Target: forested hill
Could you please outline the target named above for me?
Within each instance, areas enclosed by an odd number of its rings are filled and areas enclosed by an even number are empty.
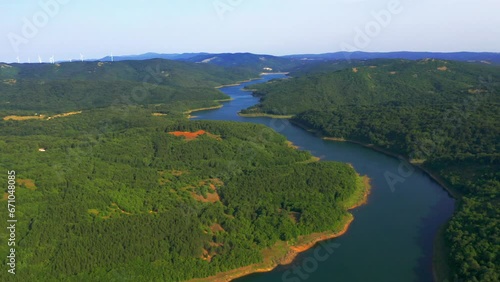
[[[270,72],[269,68],[276,72],[286,72],[296,67],[308,64],[311,62],[310,61],[262,54],[242,53],[195,53],[173,54],[168,54],[146,53],[146,54],[130,56],[115,56],[113,61],[134,60],[145,60],[155,58],[160,58],[186,62],[235,68],[242,70],[261,72],[265,71]],[[112,57],[108,56],[99,60],[99,61],[108,62],[112,61]]]
[[[404,157],[422,166],[444,181],[459,200],[457,211],[446,229],[445,239],[451,270],[438,269],[439,281],[498,281],[500,272],[498,260],[499,249],[498,239],[500,219],[498,206],[500,193],[500,67],[434,60],[426,60],[415,62],[397,60],[367,62],[367,65],[336,71],[319,70],[313,74],[255,86],[257,95],[262,97],[261,105],[246,112],[262,112],[278,114],[296,114],[292,122],[324,136],[370,144]],[[404,177],[397,175],[386,176],[389,182],[398,185]]]
[[[493,63],[500,64],[500,53],[488,52],[453,52],[449,53],[429,52],[389,52],[385,53],[377,52],[361,52],[343,52],[319,54],[290,55],[284,57],[300,60],[337,60],[341,61],[350,60],[362,60],[385,59],[395,59],[418,60],[429,58],[436,59],[470,62],[478,62],[488,64]]]
[[[98,62],[89,62],[91,61],[53,64],[4,64],[0,66],[0,80],[12,79],[49,80],[69,80],[110,81],[129,81],[154,83],[161,85],[189,87],[200,87],[207,86],[212,87],[224,84],[228,84],[255,77],[259,74],[259,72],[227,67],[223,67],[210,64],[200,64],[160,59],[152,59],[143,61]]]
[[[263,55],[248,53],[224,53],[222,54],[203,54],[182,60],[186,61],[209,64],[228,67],[234,67],[270,72],[268,71],[281,72],[285,72],[297,67],[310,63],[306,61],[267,55]]]
[[[433,105],[454,102],[460,103],[471,97],[483,95],[488,92],[483,83],[489,80],[496,81],[500,80],[500,67],[449,61],[433,60],[410,61],[400,60],[375,60],[364,62],[364,66],[349,67],[334,62],[318,65],[318,70],[311,70],[312,74],[305,75],[299,70],[298,77],[283,81],[272,81],[266,84],[258,85],[252,85],[256,95],[262,98],[261,103],[250,111],[243,112],[260,112],[272,114],[292,115],[308,110],[327,110],[334,106],[345,105],[364,105],[385,104],[389,103],[409,105]]]
[[[163,105],[170,109],[187,101],[195,102],[202,107],[215,105],[213,101],[229,98],[213,87],[257,77],[259,72],[209,65],[205,65],[156,59],[145,61],[102,62],[79,62],[55,64],[4,64],[0,66],[0,111],[6,114],[18,113],[14,111],[29,111],[33,113],[57,113],[107,107],[113,105]]]
[[[139,107],[87,110],[79,115],[48,120],[0,121],[0,169],[5,172],[15,170],[16,184],[16,233],[16,276],[4,271],[0,272],[0,281],[183,281],[198,277],[203,277],[264,261],[263,250],[277,246],[271,253],[277,257],[286,255],[287,246],[294,243],[299,236],[319,232],[338,232],[352,216],[346,210],[363,197],[365,190],[361,179],[350,165],[331,162],[316,162],[309,153],[292,148],[283,136],[262,125],[229,122],[191,121],[164,116],[154,116],[150,110]],[[0,245],[4,264],[11,248],[5,243]],[[3,242],[7,242],[9,231],[2,227],[0,234]],[[7,186],[1,205],[7,207]],[[1,173],[0,180],[7,184],[7,173]],[[0,213],[6,219],[6,207]]]
[[[297,150],[287,143],[286,138],[267,127],[255,124],[186,120],[184,110],[221,105],[218,100],[230,98],[213,87],[256,77],[259,73],[239,68],[158,60],[139,62],[82,62],[55,64],[0,65],[0,170],[8,172],[0,174],[0,182],[15,182],[16,245],[0,244],[3,265],[15,246],[16,276],[4,271],[0,272],[0,281],[181,281],[209,276],[258,263],[268,267],[285,258],[291,245],[298,244],[298,239],[318,232],[332,234],[339,232],[353,218],[347,209],[362,200],[367,191],[363,180],[350,165],[332,162],[320,162],[309,153]],[[1,205],[7,207],[10,190],[4,187]],[[6,242],[10,235],[9,229],[1,228],[0,233],[1,242]],[[8,218],[6,207],[0,211],[1,217]]]

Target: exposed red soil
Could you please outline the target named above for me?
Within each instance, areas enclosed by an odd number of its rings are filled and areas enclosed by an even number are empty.
[[[23,185],[28,189],[34,191],[32,190],[36,190],[36,187],[34,181],[30,179],[16,179],[17,184],[19,185]]]
[[[183,132],[181,131],[169,132],[169,134],[179,137],[183,137],[188,141],[197,139],[198,137],[202,135],[206,135],[215,139],[220,140],[222,139],[220,137],[207,132],[203,130],[198,130],[200,131],[192,132]]]
[[[224,228],[219,224],[213,224],[210,228],[213,233],[221,232],[225,232]]]
[[[206,133],[204,130],[200,130],[196,132],[185,132],[177,131],[168,133],[170,134],[178,137],[182,136],[186,138],[188,140],[193,140],[197,138],[198,138],[198,136],[206,134]]]

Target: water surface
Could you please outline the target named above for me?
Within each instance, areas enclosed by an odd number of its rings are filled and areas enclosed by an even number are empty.
[[[320,245],[301,254],[291,266],[280,267],[271,272],[251,275],[235,280],[239,282],[290,282],[309,281],[313,282],[336,281],[343,282],[370,281],[391,282],[432,281],[432,255],[433,241],[438,230],[452,215],[454,208],[454,201],[442,187],[423,172],[417,169],[408,177],[404,177],[405,181],[391,188],[386,179],[386,171],[401,176],[398,171],[402,162],[397,159],[359,145],[342,142],[325,141],[302,129],[291,124],[286,120],[266,118],[247,118],[236,115],[239,111],[258,103],[258,98],[253,97],[250,92],[241,90],[245,86],[286,77],[283,75],[265,75],[260,79],[237,86],[224,87],[220,89],[234,99],[230,102],[225,103],[223,108],[195,113],[196,119],[213,120],[222,120],[259,123],[269,126],[285,136],[302,150],[307,150],[324,160],[338,161],[352,164],[360,174],[369,176],[372,184],[372,190],[367,204],[352,211],[355,219],[345,235],[325,242],[333,251],[330,255],[324,251],[324,246]],[[328,259],[317,260],[317,254],[328,254]],[[280,109],[285,114],[287,109]]]

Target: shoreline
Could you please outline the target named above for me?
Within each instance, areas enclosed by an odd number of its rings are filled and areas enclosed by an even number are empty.
[[[223,85],[217,86],[214,88],[218,89],[226,87],[238,86],[244,83],[249,82],[256,80],[258,80],[262,78],[261,76],[270,75],[276,75],[280,74],[287,75],[290,73],[288,72],[280,72],[264,73],[264,72],[259,74],[259,77],[247,79],[247,80],[240,81],[230,84]]]
[[[398,159],[402,159],[419,169],[427,175],[446,190],[449,195],[456,200],[459,201],[461,196],[459,192],[449,186],[441,177],[437,175],[433,172],[418,163],[413,162],[407,158],[401,155],[380,147],[373,144],[369,144],[354,140],[348,140],[343,138],[327,137],[323,136],[322,134],[299,123],[290,121],[295,125],[307,131],[316,135],[320,138],[326,141],[346,142],[363,146],[363,147],[371,149],[384,154]]]
[[[240,81],[230,84],[222,85],[214,87],[216,89],[220,89],[226,87],[238,86],[244,83],[249,82],[256,80],[261,79],[261,77],[256,77],[258,78],[251,78],[246,80]]]
[[[277,115],[262,113],[255,113],[247,114],[239,112],[237,114],[242,117],[254,118],[257,117],[267,117],[277,119],[289,119],[293,117],[294,116],[281,115]]]
[[[457,191],[449,186],[440,176],[418,163],[414,163],[402,156],[379,147],[372,144],[367,144],[357,141],[338,138],[322,137],[323,140],[339,142],[347,142],[363,146],[363,147],[371,149],[395,158],[402,159],[414,166],[442,187],[447,193],[451,197],[455,200],[455,212],[457,205],[460,205],[461,199],[461,194]],[[443,252],[449,248],[445,243],[445,227],[449,224],[449,220],[441,226],[433,239],[432,256],[432,273],[434,281],[438,281],[439,277],[449,276],[445,273],[449,273],[450,265],[448,256]],[[439,268],[439,270],[437,264],[437,259],[445,259],[444,267],[441,263]]]
[[[262,75],[277,75],[281,74],[283,75],[287,75],[291,72],[272,72],[266,73],[268,72],[263,72],[259,74]]]
[[[210,107],[200,108],[189,110],[183,113],[189,116],[186,117],[189,119],[194,118],[194,116],[191,116],[192,113],[200,111],[211,110],[219,109],[223,107],[223,104],[221,104],[219,105]]]
[[[278,267],[292,264],[298,255],[315,247],[318,243],[337,238],[348,232],[350,226],[354,220],[354,216],[350,213],[343,219],[342,226],[343,226],[339,231],[333,232],[329,231],[301,236],[296,240],[301,243],[294,245],[289,245],[288,242],[277,242],[274,248],[277,249],[279,245],[286,244],[286,253],[277,257],[268,259],[267,262],[265,257],[263,262],[243,267],[220,273],[210,277],[187,280],[187,282],[227,282],[256,273],[263,273],[272,271]],[[370,179],[366,176],[357,176],[363,179],[363,198],[358,201],[346,210],[349,211],[366,204],[371,191]],[[262,251],[265,252],[274,252],[273,248]]]
[[[446,242],[445,232],[449,225],[449,222],[448,222],[439,228],[438,233],[434,239],[433,244],[434,244],[433,248],[432,267],[433,265],[432,274],[435,281],[445,281],[453,276],[452,268],[447,255],[449,254],[450,250],[450,246]]]
[[[453,198],[458,201],[460,197],[460,194],[452,188],[439,176],[434,173],[420,164],[413,162],[405,157],[396,153],[389,151],[386,149],[377,146],[373,144],[367,144],[359,141],[351,140],[347,140],[342,138],[322,137],[321,138],[326,141],[345,142],[360,145],[366,148],[368,148],[384,154],[398,159],[402,159],[415,167],[419,169],[441,186],[442,186],[447,193]]]
[[[244,114],[238,113],[238,115],[251,118],[254,117],[263,117],[289,119],[291,123],[309,132],[314,134],[324,140],[328,141],[347,142],[363,146],[363,147],[371,149],[391,157],[406,161],[418,169],[442,187],[446,191],[448,195],[456,201],[455,206],[455,212],[457,205],[460,205],[462,194],[451,187],[438,175],[427,168],[417,161],[412,161],[401,155],[375,145],[353,140],[348,140],[341,138],[326,137],[317,131],[309,128],[302,124],[290,120],[292,116],[288,117],[282,116],[276,116],[268,114]],[[446,263],[446,269],[450,269],[450,264],[446,254],[442,254],[435,243],[433,243],[432,260],[432,272],[434,280],[437,281],[437,278],[440,277],[445,270],[438,270],[435,261],[437,257],[447,259]],[[435,236],[433,242],[439,241],[443,241],[442,237],[445,232],[438,232]],[[440,247],[441,251],[444,248]],[[436,253],[440,252],[440,254]]]
[[[300,123],[291,121],[295,125],[317,136],[326,141],[342,142],[346,142],[359,145],[398,159],[402,159],[415,167],[441,186],[445,190],[449,196],[455,200],[455,212],[456,210],[456,206],[460,204],[462,196],[458,191],[448,185],[439,175],[425,167],[422,164],[414,162],[403,156],[380,147],[373,144],[369,144],[353,140],[348,140],[343,138],[327,137],[324,136],[316,130],[311,129]],[[433,240],[432,259],[432,274],[435,282],[439,277],[443,276],[443,273],[447,272],[451,268],[447,254],[441,253],[449,247],[447,246],[437,245],[436,242],[444,242],[444,231],[438,231]],[[436,258],[446,258],[445,267],[441,266],[439,270],[437,269]],[[449,219],[440,229],[449,224]]]

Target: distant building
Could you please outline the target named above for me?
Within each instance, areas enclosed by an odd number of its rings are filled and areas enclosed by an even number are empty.
[[[262,68],[266,71],[273,71],[273,69],[268,67]]]
[[[46,152],[46,149],[42,148],[41,149],[40,147],[39,152]]]

